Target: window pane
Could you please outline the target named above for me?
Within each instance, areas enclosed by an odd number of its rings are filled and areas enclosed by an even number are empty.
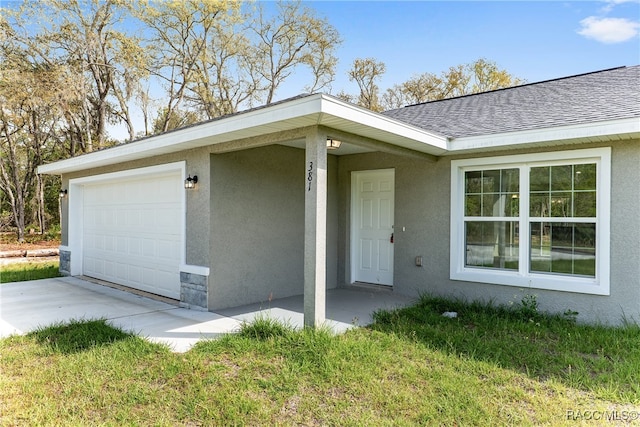
[[[551,217],[572,217],[571,204],[571,193],[562,193],[553,192],[551,195]]]
[[[519,216],[519,169],[507,169],[501,170],[497,170],[473,171],[465,172],[465,216],[481,216],[488,217]]]
[[[465,234],[466,250],[465,265],[471,267],[480,267],[513,270],[518,270],[518,222],[513,222],[491,221],[487,222],[475,221],[469,221],[465,223]]]
[[[530,255],[531,259],[530,266],[531,271],[542,272],[551,272],[551,247],[550,228],[548,224],[536,222],[530,224]]]
[[[501,216],[500,201],[500,194],[484,194],[482,197],[482,216]]]
[[[549,235],[550,231],[549,227],[544,223],[535,222],[530,224],[531,242],[531,248],[535,248],[537,250],[542,253],[541,248],[550,248],[550,239]]]
[[[551,243],[552,249],[566,249],[571,250],[573,243],[573,224],[559,223],[550,223],[551,237]]]
[[[574,210],[573,217],[596,217],[596,191],[586,191],[584,192],[576,192],[574,195]]]
[[[530,170],[530,191],[550,191],[550,183],[549,179],[550,175],[550,167],[532,167]]]
[[[550,205],[549,197],[549,193],[543,193],[541,194],[532,194],[530,198],[530,216],[535,217],[548,217],[550,214],[549,203]]]
[[[498,192],[500,191],[500,170],[486,170],[488,171],[483,171],[482,188],[483,193]]]
[[[596,190],[596,164],[585,164],[583,165],[575,165],[574,170],[574,190]]]
[[[465,198],[465,216],[481,216],[481,195],[467,195]]]
[[[501,192],[514,193],[519,193],[519,169],[502,169],[501,186]]]
[[[572,190],[572,177],[573,165],[564,165],[562,166],[553,166],[551,169],[551,191]]]
[[[484,194],[482,197],[482,203],[481,216],[490,217],[500,216],[517,217],[519,214],[519,199],[517,194]],[[476,197],[474,196],[466,196],[469,197]]]
[[[506,202],[504,216],[513,217],[519,217],[519,206],[520,200],[518,194],[514,193],[515,194],[506,194]]]
[[[531,233],[531,248],[530,271],[535,272],[544,272],[595,277],[596,253],[595,249],[596,245],[595,236],[596,229],[595,224],[548,223],[532,223],[530,227]]]
[[[481,193],[482,185],[481,187],[482,179],[482,171],[470,171],[465,173],[465,191],[467,194],[472,193]]]
[[[595,248],[596,233],[595,224],[575,224],[575,247],[578,248],[592,249]]]
[[[601,206],[602,190],[606,198],[610,190],[609,165],[603,162],[609,160],[609,148],[503,157],[490,164],[493,158],[461,160],[451,161],[457,172],[451,179],[452,207],[461,205],[451,219],[464,229],[454,233],[459,240],[450,244],[456,248],[451,257],[451,278],[455,280],[474,280],[507,284],[513,279],[513,286],[539,286],[546,289],[600,293],[593,285],[603,285],[602,290],[608,290],[608,260],[598,260],[609,244],[608,239],[596,240],[596,232],[608,234],[608,223],[599,224],[602,208],[607,214],[609,207]],[[522,242],[524,250],[520,251],[520,226],[527,230]],[[462,186],[463,194],[454,195]],[[520,206],[526,206],[526,211],[520,212]],[[527,184],[520,189],[521,180]]]

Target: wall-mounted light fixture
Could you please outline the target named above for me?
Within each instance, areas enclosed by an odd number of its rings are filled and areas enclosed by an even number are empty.
[[[335,150],[339,148],[341,144],[341,141],[330,138],[329,137],[326,141],[326,144],[327,150]]]
[[[68,190],[66,189],[61,189],[59,192],[59,197],[61,198],[65,198],[67,196],[68,192]]]
[[[187,179],[185,179],[184,186],[185,189],[191,189],[195,188],[195,184],[198,182],[198,178],[196,174],[192,177],[189,175]]]

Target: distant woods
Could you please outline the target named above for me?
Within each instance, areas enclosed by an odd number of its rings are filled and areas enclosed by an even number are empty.
[[[0,228],[14,228],[22,241],[26,228],[36,228],[42,233],[58,222],[58,177],[37,176],[36,167],[41,164],[97,150],[120,143],[109,137],[109,128],[116,125],[125,126],[128,141],[163,132],[277,100],[279,89],[295,75],[301,92],[331,92],[338,62],[336,51],[341,42],[339,32],[323,17],[300,1],[252,2],[225,0],[193,0],[152,2],[144,0],[43,0],[12,3],[0,9]],[[341,98],[378,112],[409,104],[510,86],[521,82],[491,62],[481,59],[472,64],[453,67],[440,75],[425,73],[383,91],[378,86],[386,65],[372,58],[354,60],[348,77],[358,87],[353,95],[342,90],[336,94]]]
[[[489,91],[518,85],[525,82],[500,68],[496,63],[481,58],[471,63],[454,66],[438,75],[431,73],[416,74],[407,81],[393,86],[383,91],[378,87],[378,82],[387,69],[385,64],[373,58],[355,59],[349,72],[349,80],[357,83],[359,90],[358,94],[350,94],[343,91],[336,95],[341,98],[377,112],[400,108],[404,106],[460,96]]]

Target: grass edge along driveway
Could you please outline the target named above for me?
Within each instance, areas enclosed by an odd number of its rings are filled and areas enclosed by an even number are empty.
[[[36,259],[36,260],[28,262],[22,262],[8,263],[0,266],[0,284],[6,283],[35,280],[50,278],[61,277],[59,270],[59,261],[40,261]]]

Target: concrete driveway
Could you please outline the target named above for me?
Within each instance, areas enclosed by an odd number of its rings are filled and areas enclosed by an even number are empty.
[[[29,332],[36,328],[74,319],[107,319],[111,325],[137,334],[153,342],[166,344],[175,352],[185,352],[201,339],[213,339],[221,335],[237,331],[243,321],[250,321],[257,315],[268,316],[300,328],[303,323],[303,301],[301,296],[273,300],[269,302],[210,312],[191,310],[124,291],[88,282],[79,278],[65,277],[4,284],[0,285],[0,338]],[[392,309],[407,305],[413,301],[409,298],[388,292],[362,289],[335,289],[327,292],[327,324],[336,332],[342,332],[352,327],[371,324],[371,314],[377,309]]]

